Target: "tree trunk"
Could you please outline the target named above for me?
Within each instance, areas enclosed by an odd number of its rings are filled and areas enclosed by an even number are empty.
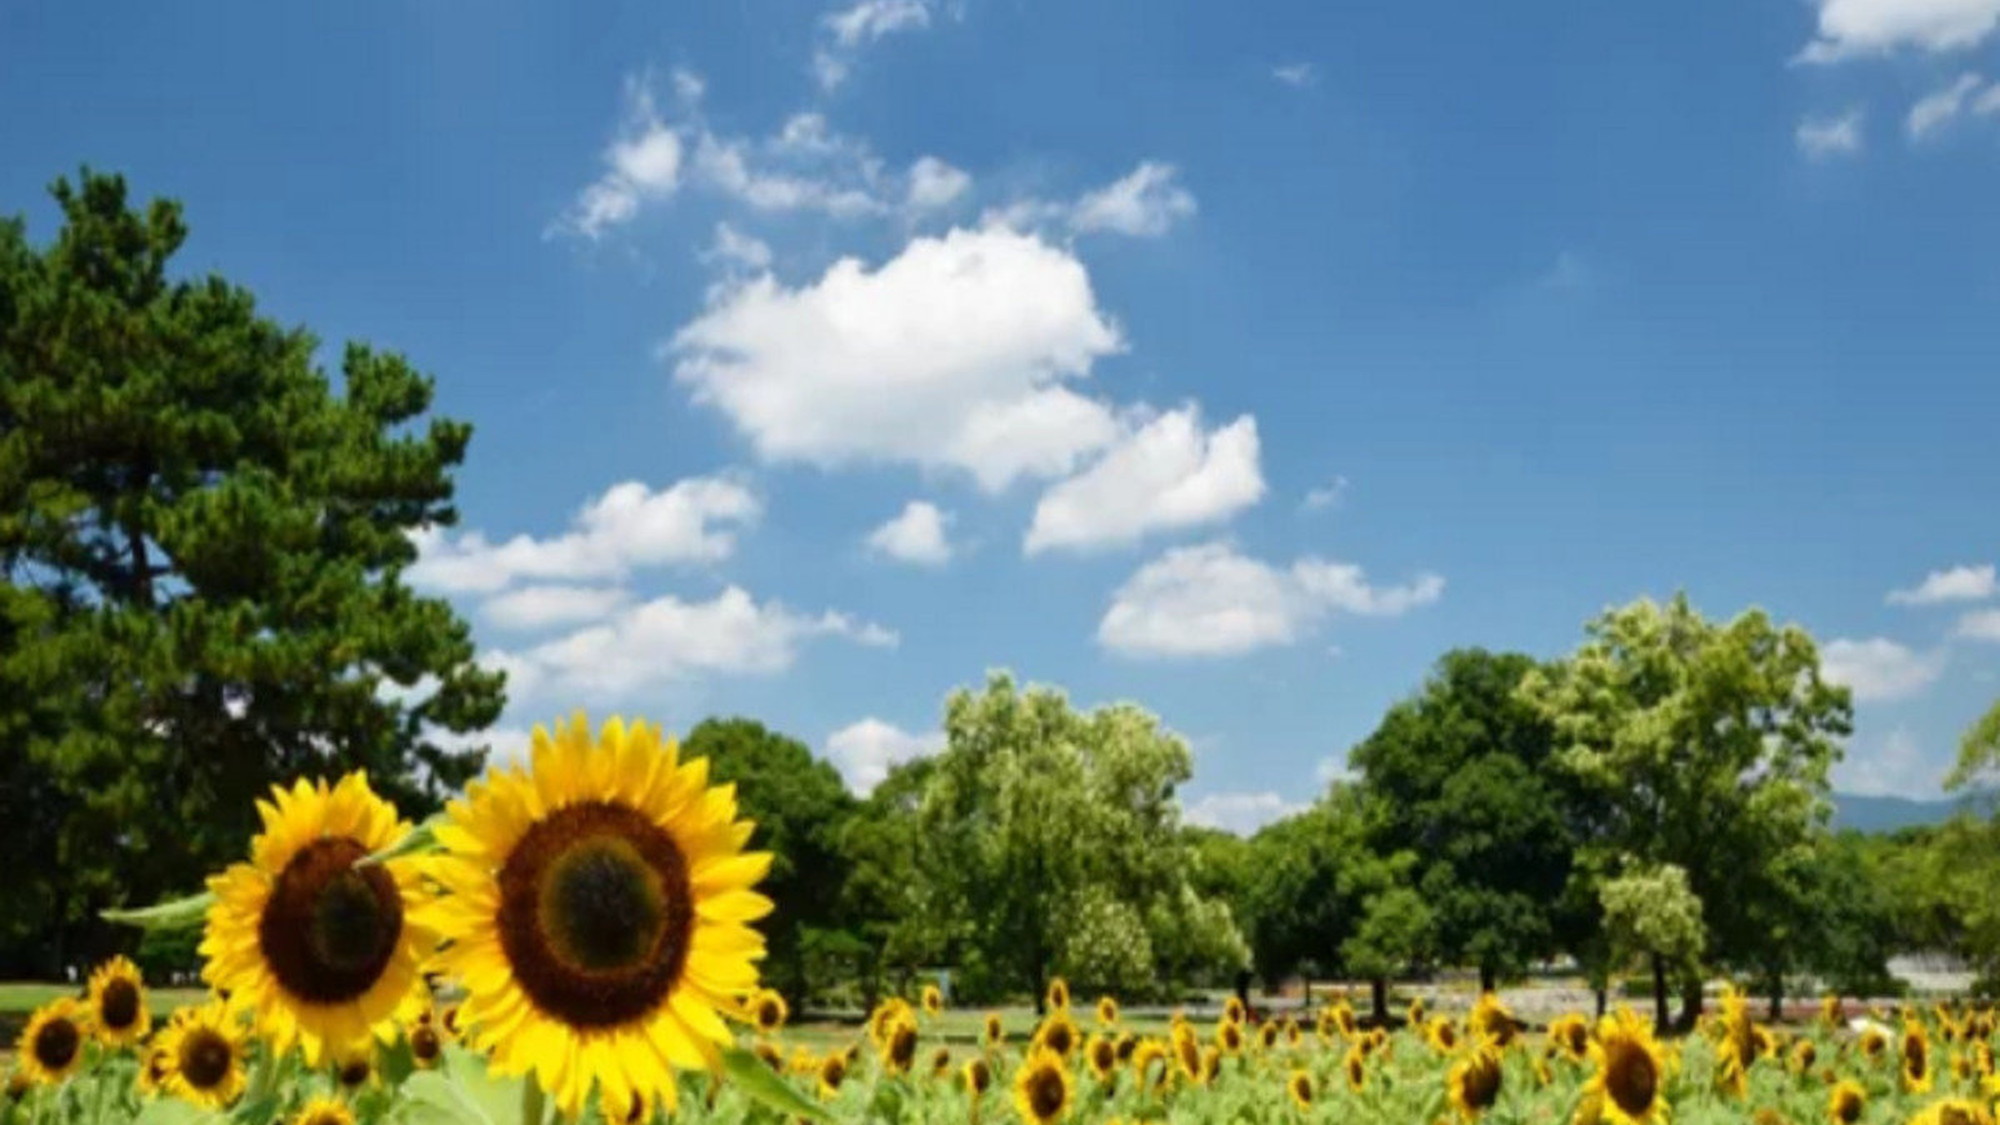
[[[1038,1019],[1046,1014],[1046,1000],[1047,984],[1045,970],[1038,962],[1031,970],[1031,981],[1033,989],[1033,1000],[1035,1013]]]
[[[1595,1016],[1600,1020],[1606,1015],[1608,1004],[1608,986],[1600,982],[1594,989],[1595,997]]]
[[[1664,1035],[1670,1028],[1667,975],[1664,959],[1657,953],[1652,956],[1656,1023],[1656,1031]]]
[[[1379,976],[1374,978],[1371,983],[1373,999],[1375,1025],[1379,1027],[1386,1027],[1388,1023],[1388,978]]]
[[[1480,990],[1482,994],[1494,992],[1496,988],[1496,972],[1490,964],[1482,963],[1479,967]]]
[[[1769,1022],[1775,1024],[1781,1022],[1782,1018],[1784,991],[1783,973],[1773,973],[1771,978]]]
[[[1704,1002],[1703,981],[1698,971],[1691,971],[1684,984],[1682,996],[1682,1008],[1678,1025],[1683,1030],[1692,1029],[1702,1010]]]

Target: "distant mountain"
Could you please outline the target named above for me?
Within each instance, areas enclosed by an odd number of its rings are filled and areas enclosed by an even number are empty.
[[[1833,797],[1834,810],[1832,824],[1835,829],[1853,829],[1867,833],[1886,833],[1910,826],[1942,823],[1961,810],[1975,811],[1990,804],[1991,793],[1971,793],[1932,800],[1914,800],[1909,798],[1835,793]]]

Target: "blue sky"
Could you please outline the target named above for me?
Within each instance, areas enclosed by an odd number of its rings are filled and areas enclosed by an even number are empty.
[[[1810,628],[1861,700],[1841,787],[1932,796],[1961,731],[2000,690],[1993,503],[2000,347],[2000,0],[1704,0],[1680,5],[1382,5],[779,0],[729,4],[483,5],[15,5],[0,13],[0,206],[51,232],[46,183],[86,162],[185,203],[194,233],[181,261],[249,285],[276,318],[402,351],[438,380],[438,410],[476,423],[456,529],[429,537],[414,578],[464,608],[489,659],[518,677],[499,743],[576,705],[641,713],[681,730],[710,712],[752,714],[830,754],[857,785],[932,742],[944,693],[1002,665],[1089,703],[1130,698],[1156,711],[1196,749],[1191,816],[1244,828],[1307,799],[1441,651],[1464,644],[1560,655],[1604,606],[1684,588],[1713,617],[1754,605]]]

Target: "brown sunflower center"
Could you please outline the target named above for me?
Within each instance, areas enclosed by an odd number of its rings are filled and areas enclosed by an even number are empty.
[[[409,1040],[413,1057],[419,1061],[428,1063],[435,1060],[440,1055],[441,1043],[437,1033],[428,1027],[419,1027],[412,1032]]]
[[[1835,1101],[1834,1116],[1843,1123],[1852,1123],[1859,1118],[1862,1107],[1862,1101],[1853,1091],[1843,1090]]]
[[[1605,1084],[1609,1096],[1624,1113],[1635,1118],[1642,1115],[1652,1106],[1658,1083],[1658,1075],[1652,1059],[1644,1049],[1624,1043],[1614,1050],[1606,1070]]]
[[[1292,1079],[1291,1092],[1294,1098],[1302,1104],[1311,1104],[1313,1093],[1311,1080],[1306,1074],[1295,1074]]]
[[[973,1060],[969,1066],[968,1071],[971,1086],[975,1092],[983,1092],[990,1086],[991,1074],[988,1065],[982,1060]]]
[[[351,1088],[359,1086],[368,1080],[371,1070],[369,1061],[364,1058],[342,1062],[337,1069],[337,1080],[342,1086]]]
[[[319,839],[298,850],[278,876],[259,921],[259,940],[265,959],[281,987],[293,995],[323,1005],[355,1000],[373,988],[392,958],[403,927],[403,903],[393,877],[383,866],[355,867],[368,851],[360,842],[346,836]]]
[[[177,1062],[177,1068],[182,1079],[196,1090],[209,1090],[220,1086],[229,1074],[233,1060],[233,1052],[229,1043],[218,1033],[202,1026],[189,1032],[181,1045]]]
[[[1915,1035],[1909,1035],[1904,1038],[1902,1052],[1906,1073],[1913,1078],[1921,1079],[1925,1075],[1927,1066],[1927,1053],[1926,1046],[1921,1038]]]
[[[593,801],[564,807],[532,825],[517,843],[500,872],[498,926],[502,947],[517,981],[539,1009],[574,1027],[610,1027],[655,1011],[682,976],[693,931],[694,906],[686,858],[668,832],[637,811],[621,804]]]
[[[351,1125],[351,1121],[336,1111],[327,1109],[317,1109],[310,1115],[304,1118],[301,1125]]]
[[[1496,1059],[1489,1055],[1482,1055],[1472,1060],[1466,1070],[1463,1085],[1463,1097],[1467,1106],[1476,1110],[1483,1110],[1491,1107],[1497,1099],[1501,1086],[1502,1074]]]
[[[50,1071],[64,1071],[75,1061],[82,1042],[81,1029],[72,1019],[56,1018],[47,1021],[38,1029],[32,1044],[32,1053],[39,1066]]]
[[[1974,1125],[1979,1119],[1970,1107],[1956,1102],[1949,1102],[1939,1106],[1937,1118],[1939,1125]]]
[[[760,1028],[769,1030],[777,1027],[781,1019],[779,1005],[773,1000],[767,998],[759,1002],[755,1014],[755,1021]]]
[[[821,1067],[820,1076],[821,1083],[831,1089],[837,1089],[844,1081],[846,1070],[844,1059],[837,1055],[827,1059]]]
[[[1041,1065],[1031,1072],[1026,1084],[1026,1099],[1033,1116],[1038,1121],[1052,1120],[1063,1110],[1066,1099],[1066,1091],[1061,1073],[1055,1066]]]
[[[1073,1038],[1068,1023],[1057,1022],[1050,1025],[1044,1037],[1045,1045],[1058,1054],[1067,1056],[1073,1045]]]
[[[895,1070],[906,1070],[913,1060],[917,1044],[917,1033],[915,1028],[906,1022],[895,1027],[890,1037],[888,1054],[890,1063]]]
[[[140,996],[138,988],[131,980],[120,977],[109,981],[101,994],[98,1009],[100,1023],[108,1030],[116,1032],[127,1030],[137,1024],[140,1008]]]
[[[1108,1072],[1116,1065],[1116,1045],[1107,1041],[1099,1040],[1093,1047],[1092,1061],[1094,1068],[1101,1072]]]

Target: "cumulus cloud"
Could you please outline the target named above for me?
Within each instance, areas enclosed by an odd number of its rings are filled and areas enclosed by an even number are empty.
[[[1977,74],[1965,73],[1948,85],[1915,102],[1906,119],[1906,128],[1912,140],[1921,140],[1937,132],[1960,114],[1968,98],[1984,84],[1983,78]]]
[[[412,535],[420,556],[404,575],[416,586],[452,593],[494,593],[519,580],[567,580],[620,578],[637,568],[679,563],[712,563],[728,557],[734,550],[737,531],[754,523],[761,513],[761,501],[742,484],[723,477],[688,478],[658,492],[635,480],[614,485],[578,513],[569,532],[549,539],[519,535],[503,543],[491,543],[478,530],[454,534],[442,528],[425,527]]]
[[[1890,605],[1925,606],[1956,601],[1971,601],[1989,598],[2000,588],[2000,582],[1996,582],[1996,567],[1991,564],[1955,566],[1944,570],[1930,571],[1921,583],[1911,588],[1892,590],[1885,598]]]
[[[1901,48],[1938,52],[1958,51],[1978,45],[2000,25],[2000,0],[1815,0],[1818,8],[1817,35],[1799,54],[1800,62],[1827,63],[1862,55],[1881,54]]]
[[[911,211],[927,211],[939,209],[949,205],[970,189],[973,180],[969,174],[933,156],[923,156],[911,166],[906,204]]]
[[[614,620],[579,630],[524,651],[489,653],[488,665],[525,673],[521,696],[547,691],[566,698],[599,701],[627,698],[647,690],[708,675],[771,675],[790,669],[803,645],[817,638],[838,638],[869,647],[893,647],[899,639],[893,631],[832,610],[816,615],[798,613],[775,601],[758,602],[742,589],[732,585],[708,601],[686,601],[669,594],[620,613]]]
[[[717,222],[713,243],[702,255],[703,260],[738,267],[755,272],[767,270],[774,259],[768,244],[757,238],[739,231],[727,222]]]
[[[1266,487],[1259,467],[1259,442],[1255,419],[1246,415],[1215,431],[1204,431],[1198,408],[1192,405],[1151,418],[1081,472],[1048,488],[1040,500],[1023,543],[1029,556],[1053,549],[1086,550],[1134,543],[1150,532],[1189,527],[1223,520],[1262,499]]]
[[[683,160],[683,139],[660,119],[647,83],[642,79],[628,80],[625,119],[618,134],[602,154],[606,168],[598,179],[583,189],[557,226],[590,239],[597,239],[606,229],[627,222],[636,215],[642,202],[670,197],[680,184]]]
[[[1795,141],[1801,153],[1810,158],[1821,159],[1858,154],[1863,146],[1863,113],[1859,110],[1853,110],[1841,115],[1830,117],[1807,117],[1800,122],[1795,133]]]
[[[627,601],[629,594],[621,588],[556,585],[526,586],[500,594],[486,600],[481,606],[481,614],[495,626],[505,629],[527,630],[595,621],[609,616]]]
[[[1953,629],[1953,636],[1962,639],[1990,642],[2000,642],[2000,609],[1990,609],[1971,612],[1961,617]]]
[[[1841,763],[1836,766],[1835,779],[1839,790],[1863,795],[1898,796],[1914,799],[1936,799],[1940,794],[1946,767],[1926,754],[1917,738],[1908,728],[1898,726],[1878,742],[1850,745]]]
[[[487,765],[500,766],[528,763],[532,743],[532,733],[529,729],[512,726],[502,726],[481,731],[461,734],[441,728],[431,729],[426,736],[429,741],[447,751],[457,752],[472,749],[483,749],[487,751]]]
[[[849,75],[860,51],[868,45],[891,34],[921,30],[930,25],[931,5],[925,0],[860,0],[853,5],[827,14],[822,21],[825,42],[814,52],[812,72],[822,89],[830,91],[842,84]]]
[[[1131,173],[1106,187],[1087,193],[1078,200],[1069,217],[1071,227],[1079,232],[1110,231],[1137,237],[1154,237],[1165,233],[1175,221],[1192,216],[1197,208],[1193,195],[1175,182],[1177,173],[1173,165],[1145,160]]]
[[[1913,697],[1928,688],[1942,673],[1947,657],[1943,650],[1922,654],[1888,638],[1864,639],[1836,638],[1821,648],[1821,673],[1826,680],[1849,687],[1856,702],[1889,702]]]
[[[1370,586],[1361,567],[1307,557],[1282,570],[1237,552],[1233,546],[1221,541],[1169,550],[1137,571],[1115,593],[1096,633],[1100,645],[1125,656],[1164,658],[1225,657],[1296,642],[1332,613],[1392,617],[1439,600],[1444,588],[1444,578],[1426,572],[1401,585]]]
[[[1305,804],[1287,801],[1274,791],[1256,792],[1224,792],[1205,795],[1184,809],[1184,819],[1191,824],[1224,830],[1240,836],[1249,836],[1271,823],[1305,810]]]
[[[826,752],[853,792],[865,796],[884,780],[895,765],[937,753],[946,744],[943,732],[910,733],[880,719],[868,717],[836,731],[827,739]]]
[[[1304,88],[1315,84],[1317,80],[1316,68],[1309,62],[1296,62],[1275,66],[1272,70],[1272,77],[1282,84],[1296,88]]]
[[[1350,482],[1343,476],[1336,476],[1328,484],[1310,489],[1302,500],[1301,507],[1307,511],[1324,511],[1337,507],[1344,499]]]
[[[925,501],[910,501],[900,514],[873,530],[866,541],[873,551],[890,558],[919,565],[940,566],[950,561],[952,550],[946,534],[951,517],[932,503]]]
[[[1095,361],[1124,347],[1117,326],[1099,310],[1085,267],[1071,254],[1030,235],[996,227],[917,239],[877,269],[850,257],[834,263],[820,279],[793,289],[766,275],[720,294],[671,341],[676,376],[700,401],[721,411],[768,461],[800,461],[826,467],[868,462],[897,462],[965,471],[987,490],[999,490],[1018,478],[1059,476],[1119,436],[1113,411],[1067,385],[1088,375]]]

